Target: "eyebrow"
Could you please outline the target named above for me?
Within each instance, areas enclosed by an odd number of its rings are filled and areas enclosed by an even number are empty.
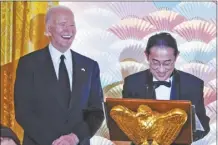
[[[159,61],[161,60],[153,59],[155,58],[151,59],[155,61]],[[164,62],[169,61],[171,61],[171,59],[167,60],[164,60]]]
[[[67,22],[63,21],[65,22],[59,22],[56,24],[67,24]],[[69,26],[73,25],[74,27],[75,23],[72,23],[68,25],[71,25]]]

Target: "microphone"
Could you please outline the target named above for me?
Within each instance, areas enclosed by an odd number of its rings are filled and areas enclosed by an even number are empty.
[[[149,86],[149,84],[147,84],[145,85],[146,89],[146,96],[153,98],[157,97],[155,95],[155,90],[157,86],[158,85]]]

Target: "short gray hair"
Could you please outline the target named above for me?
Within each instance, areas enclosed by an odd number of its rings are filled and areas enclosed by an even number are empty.
[[[55,10],[62,9],[68,10],[72,12],[73,13],[70,8],[66,7],[67,6],[57,5],[59,6],[54,6],[50,8],[49,9],[46,14],[45,19],[45,24],[47,24],[50,19],[52,14]]]

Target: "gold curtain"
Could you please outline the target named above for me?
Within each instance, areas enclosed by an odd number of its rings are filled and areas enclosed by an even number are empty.
[[[48,8],[54,5],[58,5],[58,2],[26,2],[0,2],[1,26],[0,32],[1,34],[0,41],[1,39],[1,121],[0,119],[1,124],[5,125],[11,128],[18,136],[22,140],[23,135],[23,131],[21,127],[17,123],[15,120],[14,111],[13,91],[14,87],[15,76],[18,59],[22,56],[26,54],[36,50],[42,48],[48,44],[49,42],[48,38],[44,34],[45,27],[44,22],[45,14]]]

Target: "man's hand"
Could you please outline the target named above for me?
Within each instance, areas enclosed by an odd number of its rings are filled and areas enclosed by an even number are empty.
[[[3,138],[5,137],[2,138],[1,136],[1,139],[0,144],[3,145],[18,145],[13,141],[15,140],[8,138]]]
[[[73,133],[70,134],[61,136],[61,137],[55,140],[52,144],[53,145],[77,145],[79,142],[79,140],[77,136]]]

